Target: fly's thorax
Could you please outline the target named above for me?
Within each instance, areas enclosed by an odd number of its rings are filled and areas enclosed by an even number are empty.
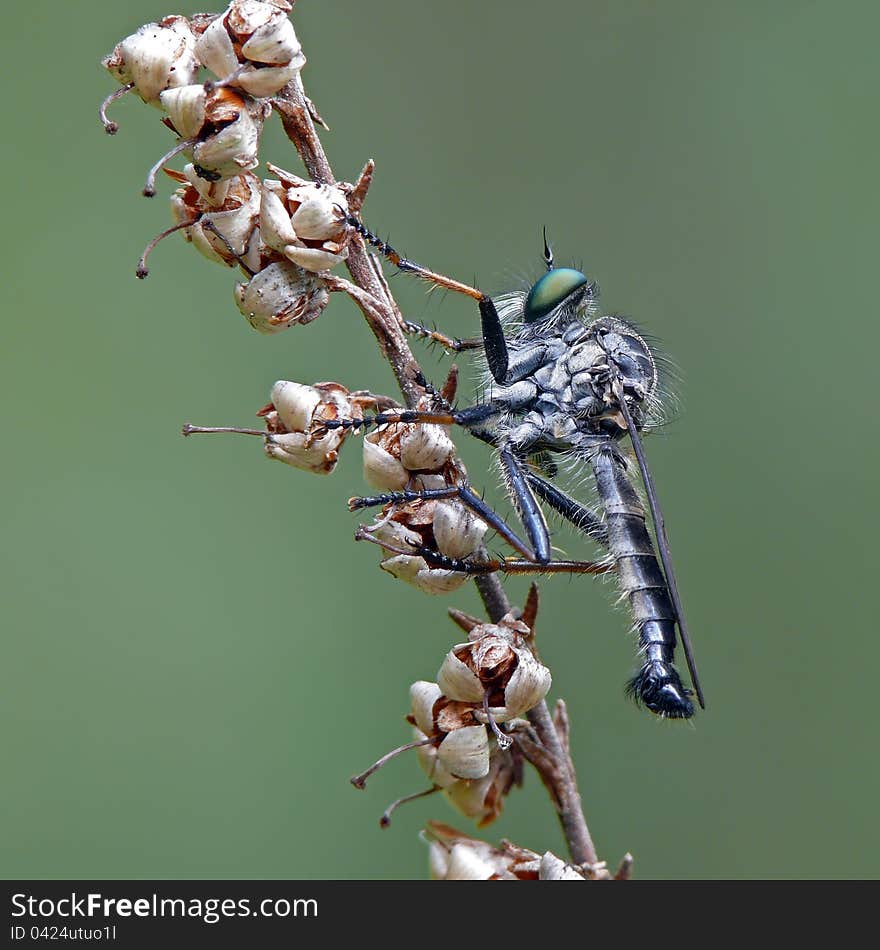
[[[609,363],[613,365],[627,395],[644,398],[652,395],[656,392],[658,383],[658,372],[656,362],[649,345],[630,323],[615,317],[603,317],[595,322],[590,328],[599,345],[606,355]]]

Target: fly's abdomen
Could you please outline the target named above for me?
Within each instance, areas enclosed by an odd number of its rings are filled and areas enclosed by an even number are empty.
[[[676,640],[676,615],[670,598],[666,581],[655,554],[651,537],[647,529],[644,509],[626,471],[623,460],[615,447],[608,444],[592,454],[591,462],[599,495],[606,513],[609,549],[616,563],[620,588],[628,599],[638,633],[640,650],[645,659],[642,667],[626,688],[635,699],[657,714],[673,718],[689,718],[693,713],[693,705],[673,663]]]

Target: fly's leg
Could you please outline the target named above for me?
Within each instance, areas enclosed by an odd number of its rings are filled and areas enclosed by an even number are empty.
[[[404,490],[365,497],[356,497],[349,499],[349,509],[353,511],[390,504],[402,504],[418,500],[437,500],[457,498],[471,511],[484,521],[525,558],[534,560],[535,554],[529,547],[506,523],[503,518],[499,515],[466,485],[455,485],[439,489]]]
[[[341,429],[357,431],[374,427],[398,423],[431,424],[448,426],[456,424],[468,428],[486,421],[500,412],[500,408],[490,403],[483,403],[459,410],[447,409],[432,410],[396,409],[356,418],[329,420],[324,420],[316,424],[315,435],[320,438],[330,430]]]
[[[527,575],[560,573],[601,575],[613,571],[615,567],[605,562],[562,560],[552,560],[545,563],[540,563],[530,559],[504,558],[472,558],[466,559],[449,557],[430,547],[413,545],[409,547],[398,546],[374,537],[368,528],[361,527],[356,534],[357,540],[369,540],[396,554],[422,557],[430,567],[476,576],[499,572],[508,575]]]
[[[483,340],[479,338],[469,338],[463,339],[450,337],[434,328],[430,328],[416,322],[404,320],[403,327],[405,331],[419,338],[438,344],[448,351],[456,353],[483,348]]]
[[[526,470],[526,478],[533,492],[567,521],[595,542],[605,548],[608,548],[608,531],[601,519],[594,511],[580,503],[534,472]]]
[[[508,447],[503,447],[499,453],[505,478],[510,496],[529,537],[534,550],[533,560],[546,565],[551,559],[550,534],[543,513],[528,484],[526,472],[520,460],[516,458]]]
[[[424,267],[398,253],[389,243],[382,240],[366,228],[358,218],[350,214],[345,214],[346,223],[393,265],[424,280],[435,287],[441,287],[467,296],[477,301],[481,318],[482,343],[490,371],[496,382],[503,383],[508,373],[508,351],[502,325],[493,299],[478,289]]]

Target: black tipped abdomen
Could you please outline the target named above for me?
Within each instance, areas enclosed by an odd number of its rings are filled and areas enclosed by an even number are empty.
[[[627,692],[636,702],[661,716],[669,718],[690,718],[695,710],[673,662],[676,639],[676,617],[665,578],[657,559],[646,523],[644,510],[626,471],[623,460],[616,448],[610,444],[599,449],[590,457],[597,488],[605,510],[609,549],[616,563],[621,591],[627,596],[638,633],[640,651],[644,657],[644,664],[627,686]]]

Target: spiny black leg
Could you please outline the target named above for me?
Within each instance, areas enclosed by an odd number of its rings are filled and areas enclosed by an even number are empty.
[[[348,500],[349,510],[354,511],[394,503],[398,504],[419,500],[437,500],[457,497],[462,503],[490,526],[501,537],[528,560],[533,561],[535,556],[532,550],[506,523],[503,518],[488,505],[467,486],[461,485],[439,489],[405,490],[364,497],[355,497]]]
[[[349,499],[348,506],[351,512],[368,508],[382,506],[391,503],[401,504],[419,500],[432,500],[449,499],[458,496],[460,490],[458,486],[453,485],[440,489],[408,489],[383,493],[372,496],[356,496]]]
[[[495,306],[491,298],[478,289],[433,271],[403,257],[387,242],[383,241],[367,229],[358,218],[343,211],[345,221],[367,242],[378,250],[384,257],[401,270],[411,273],[430,283],[468,296],[478,301],[481,318],[483,343],[489,368],[496,382],[503,383],[507,376],[508,364],[508,352],[502,325]]]
[[[485,421],[500,412],[500,408],[491,403],[484,403],[458,410],[439,410],[435,411],[402,409],[398,410],[390,410],[372,415],[347,419],[323,420],[315,424],[315,433],[320,436],[328,431],[340,429],[349,430],[357,430],[400,423],[451,425],[456,424],[467,428]]]
[[[525,474],[529,484],[536,495],[565,519],[593,540],[604,547],[608,546],[608,536],[607,527],[594,512],[566,494],[544,479],[533,472],[526,470]]]
[[[500,451],[500,457],[512,497],[535,553],[535,560],[543,565],[551,560],[550,536],[545,519],[536,499],[529,486],[523,464],[515,457],[509,449],[505,448]]]

